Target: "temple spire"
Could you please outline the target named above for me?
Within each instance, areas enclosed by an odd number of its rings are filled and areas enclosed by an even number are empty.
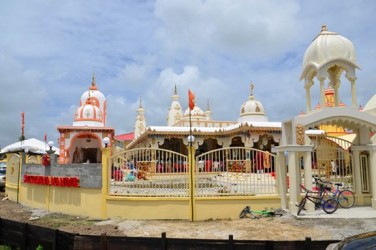
[[[140,96],[139,99],[139,108],[142,108],[142,96]]]
[[[175,82],[174,91],[174,95],[177,95],[177,87]]]
[[[255,86],[251,80],[250,87],[251,92],[250,95],[253,96],[254,94],[254,88]]]
[[[92,77],[92,81],[90,89],[93,90],[97,90],[96,82],[95,78],[95,74],[93,71]]]

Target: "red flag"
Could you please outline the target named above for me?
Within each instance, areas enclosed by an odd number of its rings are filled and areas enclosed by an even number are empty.
[[[189,105],[190,110],[193,110],[195,106],[195,96],[193,92],[189,89],[188,91]]]

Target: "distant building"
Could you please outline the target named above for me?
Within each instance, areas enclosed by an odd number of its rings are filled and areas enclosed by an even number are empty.
[[[83,93],[80,100],[80,105],[74,115],[74,121],[72,126],[58,126],[57,128],[59,132],[60,153],[59,162],[61,164],[74,163],[82,163],[87,162],[94,163],[101,162],[101,149],[104,145],[102,139],[106,137],[110,138],[110,144],[116,130],[112,127],[106,127],[107,111],[107,104],[105,96],[98,89],[95,81],[95,77],[93,74],[92,83],[88,90]]]

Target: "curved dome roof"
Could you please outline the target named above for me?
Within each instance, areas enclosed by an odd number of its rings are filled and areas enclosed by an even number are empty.
[[[106,101],[106,99],[102,92],[99,91],[96,85],[95,78],[94,76],[93,76],[91,85],[89,89],[83,93],[81,97],[80,102],[81,105],[85,103],[88,98],[92,98],[92,99],[96,100],[96,101],[95,105],[103,109],[104,105],[104,104]]]
[[[264,108],[261,102],[255,99],[253,95],[251,95],[247,101],[242,104],[240,111],[240,116],[238,120],[239,122],[254,121],[268,121],[268,119],[266,115],[265,114]]]
[[[245,122],[249,121],[258,122],[264,122],[269,120],[265,114],[264,108],[261,102],[255,99],[253,92],[254,87],[255,87],[253,83],[251,83],[251,93],[248,100],[242,104],[241,108],[240,109],[240,116],[238,120],[240,122]]]
[[[343,60],[353,65],[358,68],[356,61],[356,54],[354,46],[351,41],[337,33],[328,31],[327,30],[325,25],[323,25],[322,30],[319,34],[313,41],[306,51],[304,56],[303,63],[303,71],[307,68],[305,67],[313,66],[317,68],[317,69],[324,65],[328,62],[334,60]]]
[[[104,126],[103,121],[103,115],[99,107],[96,106],[96,100],[92,98],[88,98],[85,104],[81,106],[76,110],[74,119],[73,126]]]
[[[193,110],[191,110],[191,116],[194,117],[201,117],[206,118],[205,114],[201,108],[197,106],[195,106]],[[188,117],[189,115],[189,111],[190,109],[188,108],[187,108],[184,113],[184,117]]]

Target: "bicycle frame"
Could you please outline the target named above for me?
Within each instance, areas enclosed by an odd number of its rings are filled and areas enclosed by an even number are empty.
[[[301,185],[301,187],[306,193],[304,198],[310,201],[315,204],[320,205],[321,205],[321,204],[323,200],[319,192],[315,192],[307,189]]]
[[[301,200],[299,205],[298,206],[298,211],[297,213],[298,217],[303,208],[304,209],[307,200],[308,200],[315,204],[315,208],[320,207],[324,210],[324,212],[329,214],[333,213],[337,210],[338,206],[338,204],[337,200],[332,198],[326,199],[324,199],[320,192],[316,192],[306,189],[304,186],[300,185],[302,189],[306,192],[305,197]]]

